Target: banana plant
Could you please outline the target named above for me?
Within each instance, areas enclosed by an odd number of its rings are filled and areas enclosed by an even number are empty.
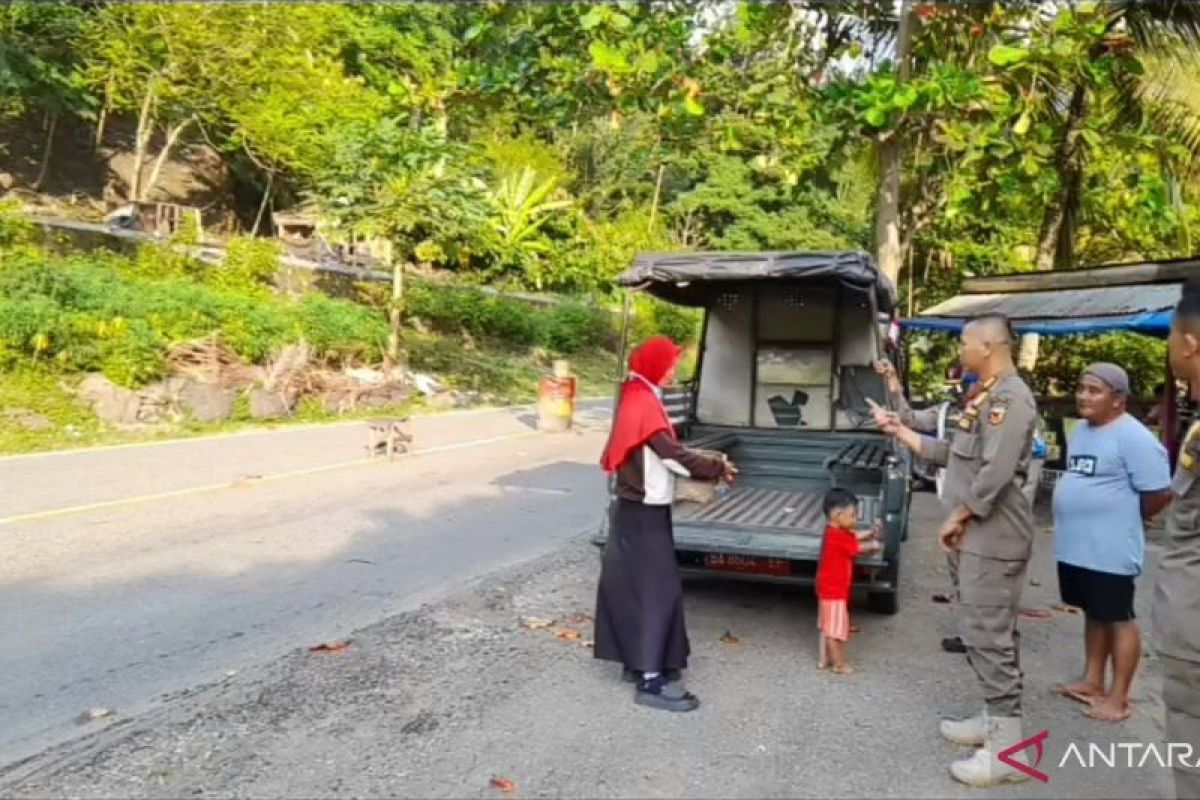
[[[527,165],[519,171],[505,174],[491,194],[494,212],[491,224],[500,265],[504,268],[518,267],[534,276],[536,283],[541,284],[537,262],[550,246],[542,235],[542,229],[554,213],[573,207],[573,200],[557,196],[559,187],[554,177],[539,182],[537,172]]]

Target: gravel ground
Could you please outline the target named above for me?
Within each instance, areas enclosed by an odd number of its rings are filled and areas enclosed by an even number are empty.
[[[1138,683],[1135,719],[1118,727],[1090,721],[1077,705],[1052,695],[1050,686],[1081,667],[1082,618],[1067,614],[1024,622],[1027,733],[1050,730],[1044,768],[1050,784],[1032,782],[989,792],[967,791],[948,778],[947,765],[960,752],[935,733],[939,713],[970,713],[980,702],[973,676],[963,657],[940,653],[937,641],[952,629],[953,607],[929,602],[948,582],[933,536],[937,510],[930,495],[920,495],[907,548],[901,613],[888,618],[862,611],[850,653],[860,672],[846,679],[815,672],[815,604],[809,591],[708,581],[689,583],[686,602],[694,654],[688,682],[705,704],[693,715],[670,715],[635,706],[615,666],[594,662],[587,644],[593,600],[598,561],[595,549],[580,539],[549,555],[487,576],[430,605],[356,632],[342,653],[311,653],[307,648],[181,694],[144,716],[107,722],[96,733],[0,772],[0,796],[29,797],[505,797],[492,778],[512,780],[516,797],[1167,797],[1170,777],[1163,769],[1057,767],[1069,742],[1159,741],[1162,735],[1156,663],[1151,656]],[[1023,604],[1048,609],[1058,600],[1045,532]],[[519,622],[529,616],[555,619],[561,629],[528,630]]]

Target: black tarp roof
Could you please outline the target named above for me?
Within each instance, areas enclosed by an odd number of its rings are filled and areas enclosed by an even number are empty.
[[[639,255],[632,267],[616,279],[619,285],[631,288],[642,288],[663,299],[682,305],[703,306],[721,291],[721,283],[777,280],[817,280],[834,281],[865,292],[874,292],[878,311],[890,313],[896,306],[896,293],[891,281],[879,271],[871,257],[861,252],[805,252],[775,251],[757,252],[648,253]]]

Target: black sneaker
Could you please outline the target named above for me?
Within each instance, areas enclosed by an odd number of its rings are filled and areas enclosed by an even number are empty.
[[[637,683],[640,679],[640,673],[625,666],[622,673],[622,681],[628,683]],[[678,669],[667,669],[662,673],[668,683],[674,683],[680,681],[682,677],[682,670]]]
[[[942,638],[941,645],[943,650],[950,653],[965,654],[967,651],[965,644],[960,636]]]
[[[689,712],[698,708],[700,704],[698,698],[683,689],[682,684],[669,682],[660,674],[651,680],[639,680],[635,695],[635,703],[656,709],[674,712]]]

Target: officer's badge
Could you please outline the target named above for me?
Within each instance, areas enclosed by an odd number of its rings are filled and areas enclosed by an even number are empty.
[[[994,406],[989,410],[988,419],[990,425],[995,426],[1001,425],[1005,420],[1007,413],[1007,407],[1002,405]]]
[[[1179,465],[1191,472],[1196,466],[1195,444],[1197,437],[1200,437],[1200,422],[1192,424],[1184,439],[1179,452]]]

